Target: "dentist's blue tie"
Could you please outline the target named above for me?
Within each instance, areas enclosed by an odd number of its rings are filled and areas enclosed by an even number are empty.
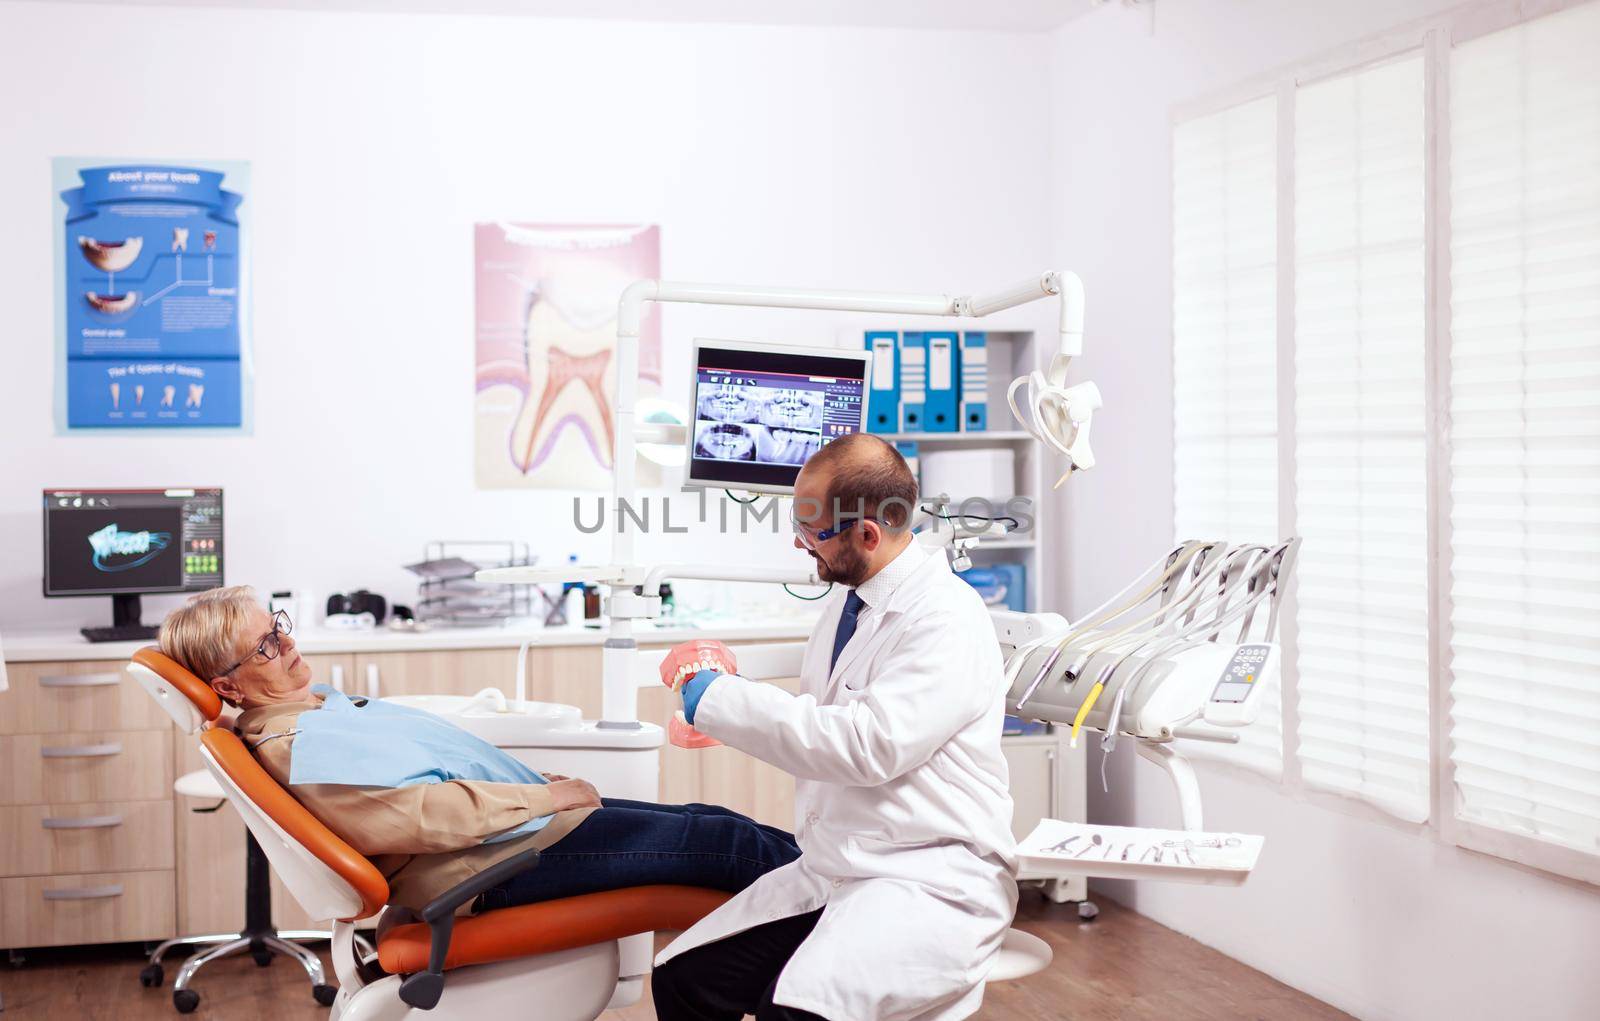
[[[853,588],[847,596],[836,632],[830,664],[830,677],[843,650],[856,630],[859,614],[865,603]]]

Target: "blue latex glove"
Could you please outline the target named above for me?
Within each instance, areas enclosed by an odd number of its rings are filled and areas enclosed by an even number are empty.
[[[705,692],[715,680],[723,676],[719,671],[708,669],[699,672],[681,685],[681,691],[685,720],[693,726],[696,709]]]

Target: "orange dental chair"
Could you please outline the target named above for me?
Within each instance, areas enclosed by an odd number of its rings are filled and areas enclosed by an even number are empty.
[[[456,910],[538,860],[533,849],[496,864],[439,896],[419,913],[385,907],[390,891],[381,872],[313,816],[261,767],[245,744],[232,731],[215,725],[223,706],[217,695],[195,675],[152,647],[134,654],[130,672],[184,730],[197,736],[205,762],[292,895],[312,917],[332,919],[332,956],[340,987],[330,1016],[337,1021],[384,1021],[412,1017],[467,1017],[494,1009],[509,1017],[536,1014],[544,1021],[592,1021],[609,1007],[625,1006],[639,995],[637,982],[619,988],[619,939],[646,931],[685,929],[728,899],[727,893],[694,887],[650,886],[615,890],[456,917]],[[363,959],[358,951],[354,922],[380,912],[376,957]]]

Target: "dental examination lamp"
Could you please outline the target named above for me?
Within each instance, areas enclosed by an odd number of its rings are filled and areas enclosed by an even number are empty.
[[[1067,459],[1066,475],[1095,463],[1087,439],[1092,413],[1102,402],[1093,384],[1065,385],[1069,360],[1082,352],[1085,295],[1081,280],[1072,272],[1051,270],[994,293],[962,296],[688,283],[640,279],[625,290],[618,305],[614,406],[616,413],[612,483],[614,509],[637,497],[636,447],[641,441],[665,446],[681,434],[672,422],[636,422],[639,341],[645,305],[651,302],[969,318],[980,318],[1041,299],[1056,298],[1059,303],[1059,341],[1045,373],[1034,373],[1012,387],[1012,395],[1027,385],[1029,418],[1017,413],[1023,428]],[[602,565],[500,568],[478,572],[478,581],[536,584],[578,580],[607,586],[609,627],[602,653],[602,718],[611,725],[637,724],[637,689],[661,683],[657,664],[636,655],[635,621],[659,617],[661,584],[674,578],[812,585],[822,583],[808,566],[793,568],[698,564],[646,565],[635,562],[635,538],[628,528],[614,530],[610,563]],[[750,647],[739,651],[740,673],[751,678],[791,676],[798,672],[800,645],[791,642],[782,646]]]

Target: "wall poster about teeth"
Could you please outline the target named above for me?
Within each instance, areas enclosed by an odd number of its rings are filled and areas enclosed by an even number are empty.
[[[608,490],[612,465],[616,311],[622,291],[636,279],[660,277],[660,228],[653,225],[571,225],[486,222],[475,226],[476,327],[475,478],[479,489],[534,488]],[[661,382],[661,347],[658,305],[648,303],[639,345],[638,398],[658,396]],[[661,485],[660,473],[645,461],[637,463],[641,486]]]
[[[237,431],[249,426],[247,262],[244,223],[249,165],[232,161],[186,164],[64,157],[54,161],[58,367],[56,414],[58,430],[198,428]]]

